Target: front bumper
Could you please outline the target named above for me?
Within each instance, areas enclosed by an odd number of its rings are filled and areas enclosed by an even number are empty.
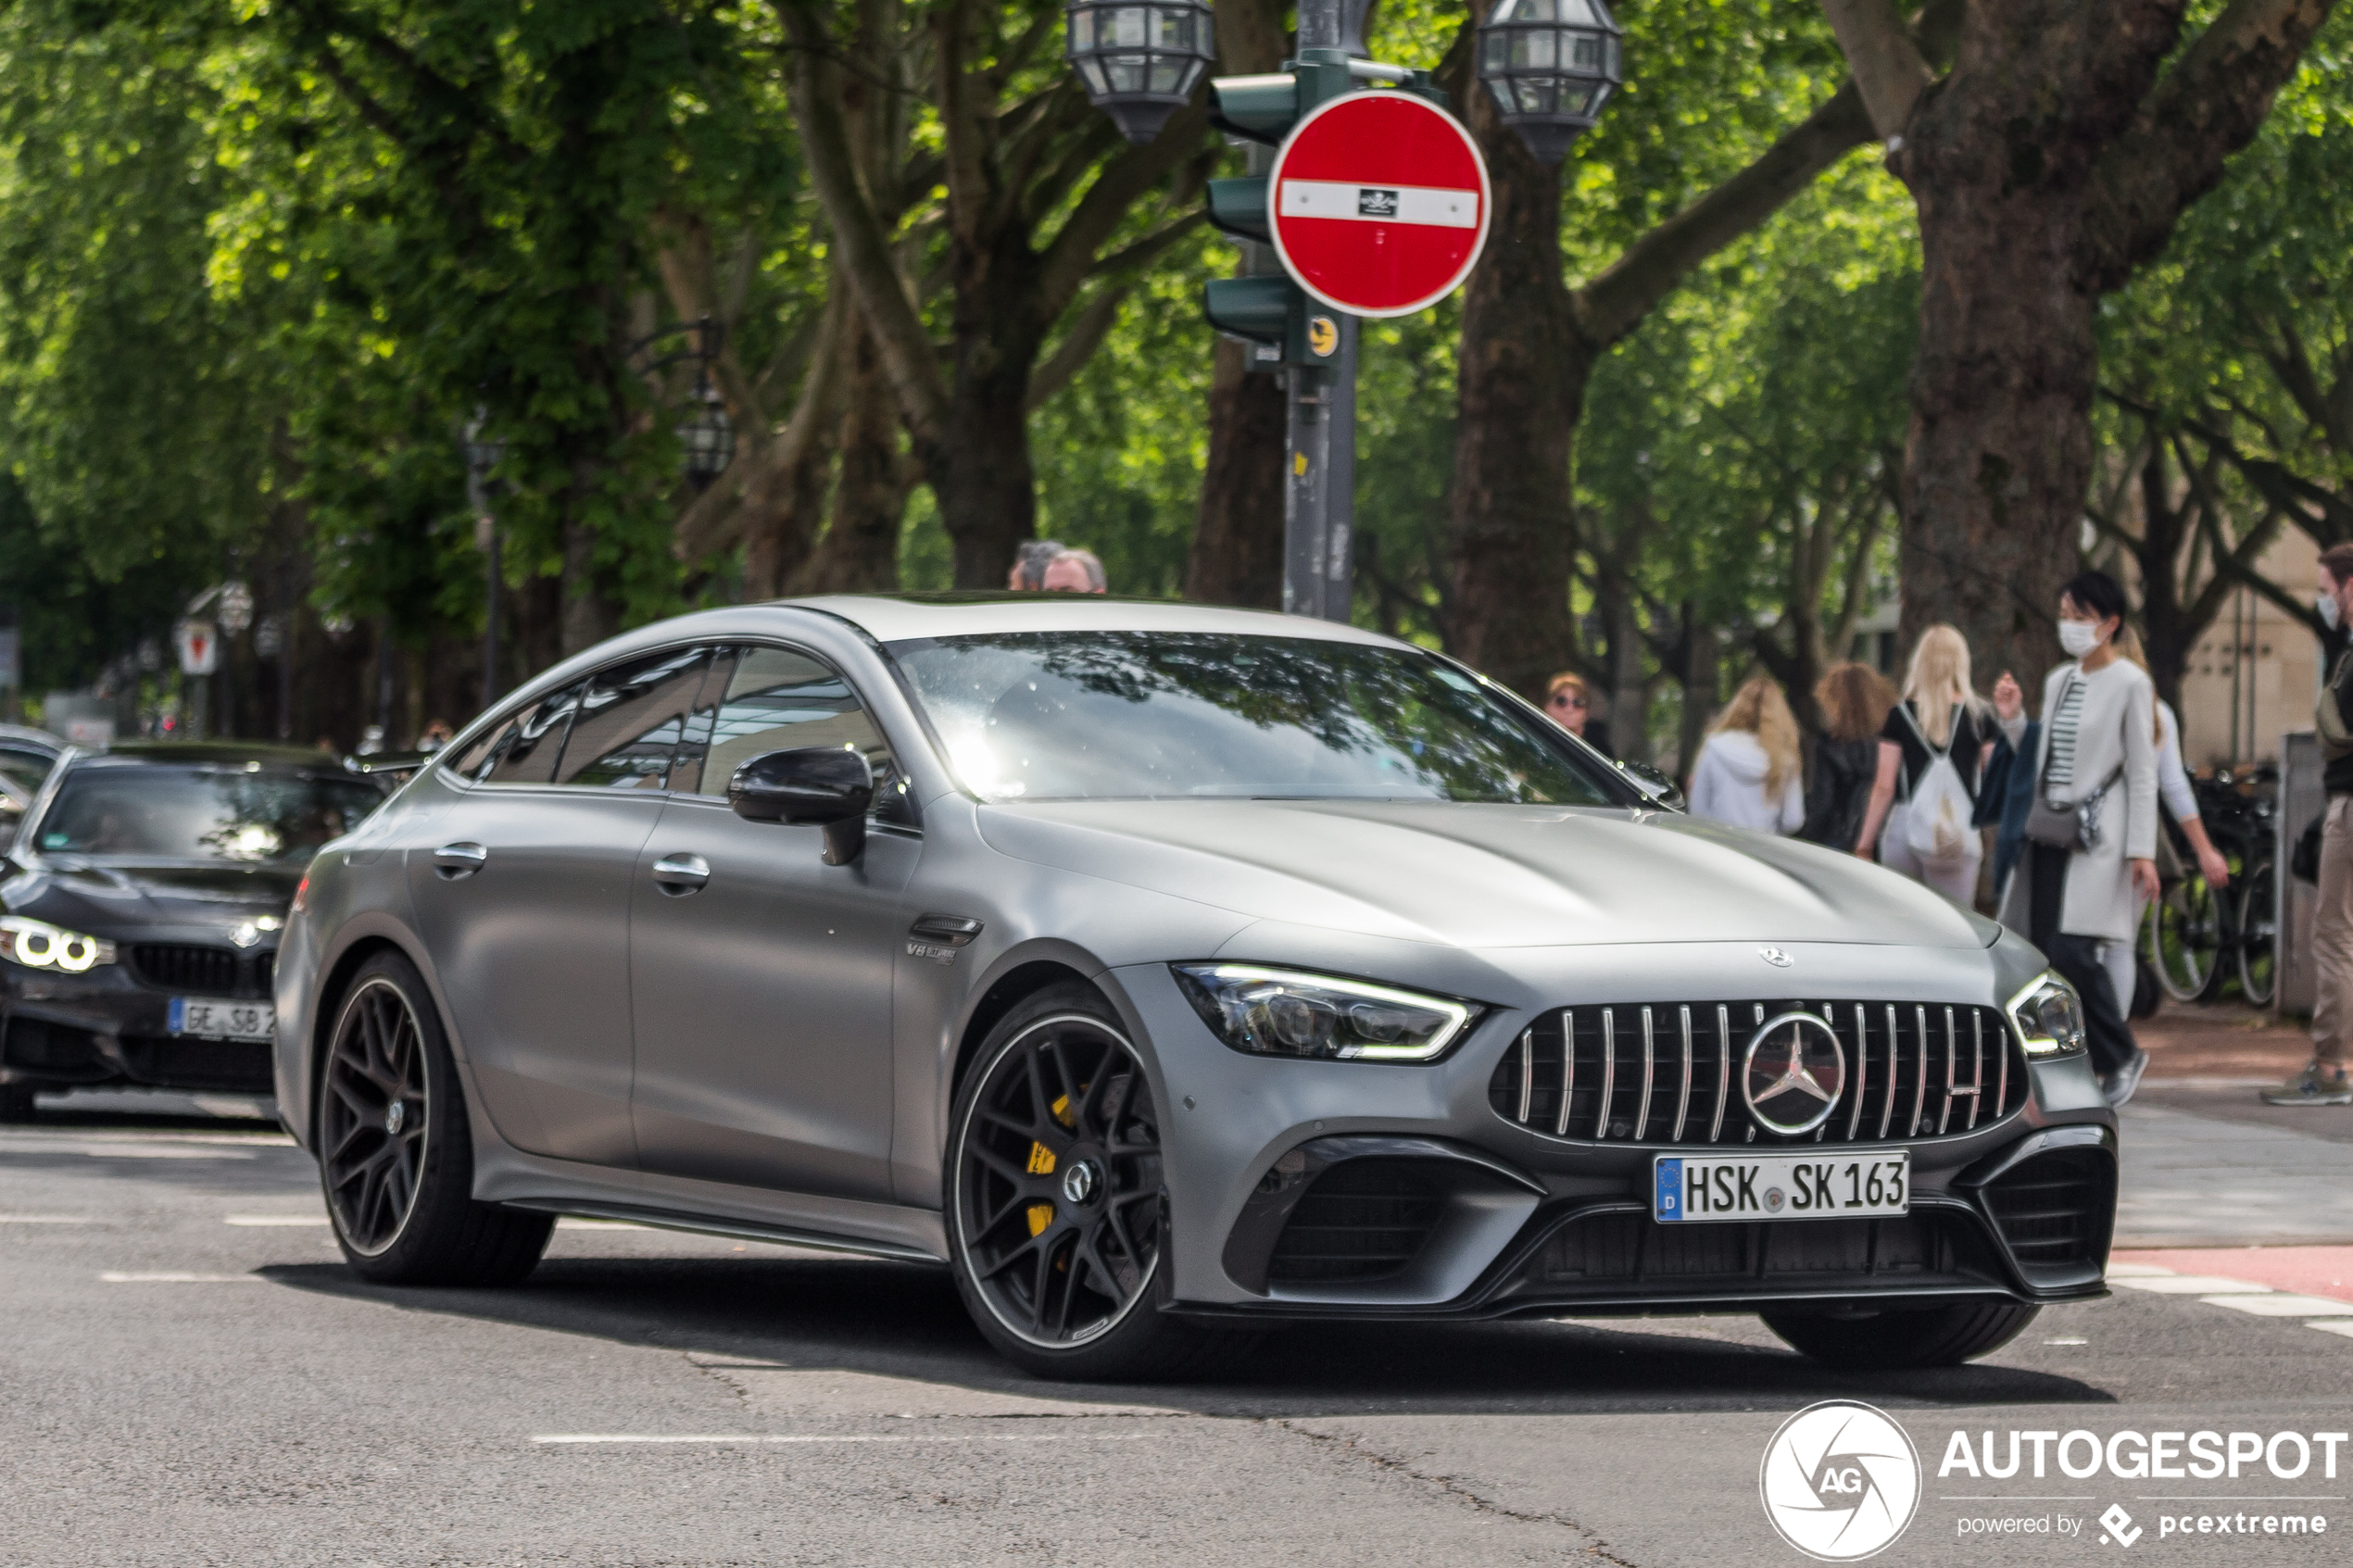
[[[1160,1292],[1164,1310],[1218,1318],[1478,1318],[1532,1314],[1738,1311],[1793,1302],[1918,1304],[1968,1298],[2044,1303],[2099,1297],[2113,1220],[2117,1173],[2114,1120],[2084,1058],[2031,1062],[2024,1106],[1974,1130],[1857,1146],[1856,1153],[1911,1152],[1912,1210],[1902,1218],[1655,1224],[1649,1213],[1655,1145],[1561,1140],[1516,1124],[1490,1106],[1489,1079],[1531,1014],[1503,1007],[1446,1060],[1426,1066],[1270,1060],[1242,1056],[1212,1037],[1162,971],[1140,965],[1114,974],[1162,1073],[1171,1248]],[[1936,974],[1933,961],[1903,976],[1836,976],[1826,995],[1983,995],[1983,976]],[[1676,995],[1672,977],[1626,982],[1634,994]],[[1834,1136],[1806,1152],[1831,1155],[1845,1146]]]
[[[127,961],[74,975],[0,964],[0,1083],[52,1088],[135,1086],[263,1094],[272,1092],[271,1043],[173,1035],[169,1022],[173,997],[198,996],[267,1002],[267,978],[275,950],[258,947],[243,957],[236,982],[225,986],[171,987],[151,985]]]

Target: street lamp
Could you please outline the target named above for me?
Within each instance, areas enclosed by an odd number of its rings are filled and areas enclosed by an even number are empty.
[[[1578,136],[1595,124],[1604,107],[1622,82],[1622,30],[1602,0],[1500,0],[1478,29],[1478,77],[1486,84],[1504,122],[1517,131],[1531,153],[1543,164],[1558,164]]]
[[[498,618],[501,581],[498,532],[493,505],[494,490],[490,475],[507,455],[508,442],[489,436],[487,409],[480,404],[463,427],[459,445],[467,467],[468,498],[476,519],[476,541],[485,557],[486,609],[484,640],[483,707],[486,709],[498,694]]]
[[[698,375],[697,386],[674,432],[683,448],[686,478],[698,494],[705,490],[730,465],[736,440],[722,397],[705,375]]]
[[[1066,7],[1066,58],[1078,72],[1092,104],[1108,114],[1131,144],[1150,142],[1189,99],[1214,56],[1212,10],[1200,0],[1162,0],[1150,6],[1104,0],[1073,0]]]

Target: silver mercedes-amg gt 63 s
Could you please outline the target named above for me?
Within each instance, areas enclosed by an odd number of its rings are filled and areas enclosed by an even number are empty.
[[[275,970],[281,1113],[319,1162],[336,1237],[360,1275],[414,1285],[519,1281],[562,1213],[627,1220],[945,1265],[987,1338],[1021,1367],[1060,1378],[1176,1376],[1265,1328],[1300,1321],[1754,1311],[1800,1351],[1848,1369],[1951,1363],[1999,1347],[2047,1303],[2099,1297],[2116,1198],[2116,1125],[2085,1058],[2078,999],[2019,935],[1855,858],[1692,819],[1659,777],[1617,767],[1471,670],[1394,638],[1275,614],[1063,596],[817,598],[701,612],[634,632],[561,664],[499,704],[308,867]]]

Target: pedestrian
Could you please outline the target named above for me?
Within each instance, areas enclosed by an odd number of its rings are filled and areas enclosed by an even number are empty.
[[[453,731],[446,721],[436,719],[428,723],[419,739],[417,748],[420,752],[430,755],[437,752],[445,747],[452,738]]]
[[[1805,810],[1798,727],[1778,684],[1761,673],[1745,682],[1712,726],[1692,771],[1689,805],[1690,814],[1767,834],[1790,834],[1803,823]]]
[[[1852,850],[1858,841],[1878,766],[1879,734],[1895,700],[1891,684],[1865,663],[1848,661],[1832,666],[1818,682],[1814,696],[1826,727],[1813,741],[1811,774],[1806,793],[1806,817],[1797,837],[1841,850]]]
[[[2315,995],[2312,1024],[2313,1060],[2279,1087],[2264,1091],[2263,1099],[2278,1105],[2341,1105],[2353,1103],[2353,1083],[2347,1078],[2347,1035],[2353,1035],[2353,648],[2339,652],[2316,705],[2316,727],[2324,760],[2323,783],[2326,795],[2311,944]],[[2336,544],[2321,553],[2316,608],[2322,620],[2341,643],[2346,627],[2353,625],[2353,544]]]
[[[1107,593],[1107,576],[1101,561],[1093,552],[1081,548],[1063,547],[1046,562],[1039,585],[1047,592]]]
[[[1063,546],[1055,540],[1027,540],[1018,546],[1014,560],[1009,571],[1008,590],[1032,592],[1042,591],[1045,586],[1044,577],[1048,565],[1063,552]]]
[[[2124,1013],[2131,997],[2120,995],[2103,960],[2102,942],[2132,943],[2139,902],[2159,892],[2155,859],[2158,799],[2154,689],[2146,673],[2116,652],[2115,638],[2128,606],[2121,586],[2102,571],[2084,571],[2063,585],[2058,605],[2057,638],[2070,658],[2046,677],[2024,848],[2004,891],[2001,920],[2041,949],[2081,997],[2092,1061],[2112,1107],[2131,1099],[2149,1058],[2135,1043]]]
[[[1965,905],[1973,901],[1983,850],[1977,826],[1977,786],[1994,739],[1991,708],[1972,688],[1969,648],[1958,629],[1940,622],[1924,631],[1912,653],[1901,701],[1891,708],[1881,729],[1876,771],[1861,833],[1852,847],[1856,854],[1911,877]]]
[[[1573,671],[1562,671],[1552,676],[1547,684],[1543,711],[1556,724],[1607,757],[1614,757],[1607,743],[1606,726],[1595,723],[1593,713],[1594,699],[1590,686],[1582,676]]]

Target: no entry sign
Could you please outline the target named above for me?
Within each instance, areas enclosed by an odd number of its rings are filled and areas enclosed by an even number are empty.
[[[1329,100],[1302,119],[1278,148],[1268,180],[1269,223],[1277,252],[1291,277],[1312,296],[1339,310],[1364,317],[1394,317],[1424,310],[1460,285],[1479,256],[1488,230],[1492,201],[1482,158],[1467,132],[1449,115],[1423,99],[1397,91],[1365,91]]]

